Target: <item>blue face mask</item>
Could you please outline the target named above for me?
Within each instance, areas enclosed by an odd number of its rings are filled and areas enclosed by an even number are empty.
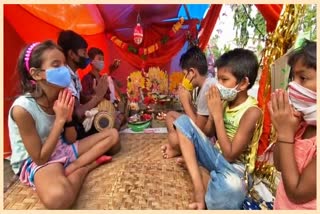
[[[45,72],[46,72],[46,78],[47,82],[48,82],[59,87],[65,88],[69,86],[71,82],[71,75],[69,69],[65,66],[59,66],[61,67],[47,69]]]

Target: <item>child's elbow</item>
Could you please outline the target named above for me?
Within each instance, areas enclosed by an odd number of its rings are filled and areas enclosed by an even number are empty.
[[[31,160],[38,166],[45,165],[43,164],[47,163],[48,160],[43,158],[35,158]]]
[[[238,157],[234,156],[236,155],[230,154],[225,154],[224,157],[229,163],[232,163],[236,161]]]
[[[297,204],[303,204],[308,202],[311,201],[311,200],[306,197],[304,197],[306,196],[298,193],[290,193],[292,194],[287,194],[288,198],[292,203]]]
[[[77,138],[77,136],[75,135],[71,136],[65,136],[64,139],[66,143],[71,144],[75,142],[76,142]]]

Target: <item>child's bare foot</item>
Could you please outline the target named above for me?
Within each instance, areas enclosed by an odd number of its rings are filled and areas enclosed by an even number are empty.
[[[110,162],[112,160],[112,156],[102,155],[90,164],[87,165],[87,166],[89,170],[90,171],[99,166],[100,165]],[[65,175],[67,176],[71,174],[73,172],[82,167],[78,167],[78,168],[73,165],[72,167],[71,163],[65,170]]]
[[[186,169],[187,169],[187,167],[185,163],[185,161],[183,157],[178,157],[176,160],[176,164]]]
[[[175,157],[179,155],[179,152],[175,150],[175,149],[170,146],[170,144],[166,144],[161,147],[163,158],[165,158],[166,159]]]

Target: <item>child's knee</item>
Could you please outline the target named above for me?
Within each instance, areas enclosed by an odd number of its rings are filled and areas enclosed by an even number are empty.
[[[117,129],[112,128],[111,130],[110,128],[110,133],[113,144],[114,145],[118,144],[120,140],[119,135],[119,133]]]
[[[66,178],[60,182],[56,185],[48,186],[47,189],[46,193],[43,195],[42,200],[43,204],[49,209],[65,209],[70,207],[75,197],[75,195],[69,183],[66,179]]]

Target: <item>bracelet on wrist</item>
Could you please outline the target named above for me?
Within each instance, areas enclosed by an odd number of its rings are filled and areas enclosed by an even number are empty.
[[[292,141],[287,141],[279,140],[276,142],[280,143],[289,144],[294,144],[296,142]]]

